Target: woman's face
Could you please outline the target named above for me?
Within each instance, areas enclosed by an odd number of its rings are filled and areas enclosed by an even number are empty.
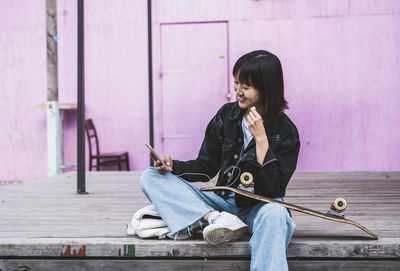
[[[237,101],[240,108],[244,109],[248,109],[252,107],[253,106],[259,107],[261,101],[260,100],[260,92],[255,88],[254,87],[243,84],[240,83],[237,78],[235,78],[234,83],[234,89],[236,93],[237,97]]]

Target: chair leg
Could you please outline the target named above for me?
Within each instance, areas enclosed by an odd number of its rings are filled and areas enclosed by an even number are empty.
[[[100,159],[95,159],[97,160],[96,169],[98,171],[100,171]]]
[[[126,159],[125,162],[126,160],[126,170],[129,171],[130,171],[129,161],[128,154],[125,155]]]
[[[121,159],[119,156],[118,161],[118,170],[121,171],[122,171],[122,166]]]
[[[89,159],[89,171],[92,171],[92,159]]]

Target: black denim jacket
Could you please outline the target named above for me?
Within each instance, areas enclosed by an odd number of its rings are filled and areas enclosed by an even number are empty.
[[[241,124],[244,110],[239,107],[236,102],[224,104],[207,126],[205,137],[196,160],[184,161],[174,160],[172,173],[181,177],[190,182],[207,182],[219,172],[217,186],[226,186],[237,187],[240,183],[240,173],[249,172],[253,175],[255,192],[257,194],[273,198],[284,196],[286,188],[291,177],[296,168],[300,145],[299,137],[297,129],[287,115],[283,113],[278,117],[268,123],[264,123],[269,143],[269,148],[266,154],[262,166],[257,162],[256,153],[256,145],[253,138],[243,151],[243,134]],[[250,206],[257,203],[236,194],[235,199],[238,207]],[[219,192],[218,195],[225,197],[224,193]],[[229,175],[233,175],[228,184]],[[236,166],[237,168],[233,170],[231,166]]]

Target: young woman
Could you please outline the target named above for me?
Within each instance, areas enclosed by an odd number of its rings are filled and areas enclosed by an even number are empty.
[[[148,168],[141,176],[141,187],[143,192],[156,209],[170,230],[169,237],[180,240],[190,238],[192,232],[201,228],[205,240],[212,245],[237,240],[247,231],[252,234],[249,244],[251,255],[251,270],[287,270],[286,250],[295,229],[295,225],[286,209],[276,204],[267,204],[249,200],[233,193],[215,193],[201,191],[189,182],[208,181],[219,173],[217,186],[226,186],[244,188],[239,178],[245,173],[253,179],[252,184],[246,188],[257,194],[283,201],[287,185],[296,167],[300,144],[297,128],[283,111],[288,108],[285,98],[281,63],[275,55],[262,49],[248,53],[237,60],[233,68],[234,88],[237,95],[237,102],[224,104],[208,124],[203,142],[197,158],[189,161],[172,160],[168,154],[163,157],[168,169],[164,168],[160,161],[156,161],[155,168]]]

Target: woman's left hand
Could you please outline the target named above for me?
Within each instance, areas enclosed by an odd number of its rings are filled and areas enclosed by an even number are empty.
[[[264,158],[269,148],[269,144],[267,136],[265,130],[262,118],[258,112],[256,111],[255,107],[252,107],[249,111],[248,115],[246,116],[246,120],[250,131],[254,138],[256,143],[256,154],[257,162],[261,165],[263,164]]]
[[[247,116],[246,115],[246,119],[249,129],[249,130],[256,142],[257,143],[265,142],[268,143],[268,139],[265,130],[262,118],[260,114],[257,111],[255,107],[251,107]]]

